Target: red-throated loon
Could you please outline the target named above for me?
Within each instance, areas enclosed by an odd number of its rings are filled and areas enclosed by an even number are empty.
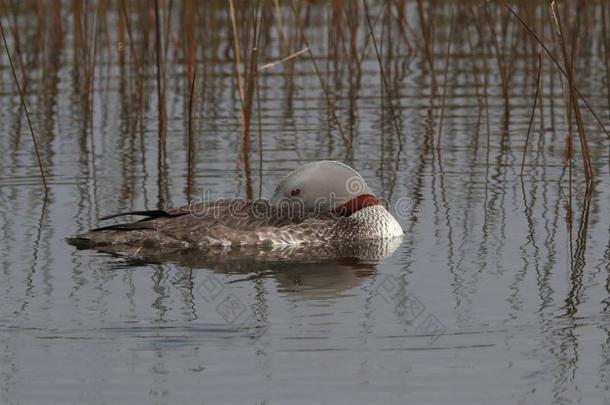
[[[373,194],[360,174],[347,165],[336,161],[318,161],[303,165],[283,178],[269,200],[227,199],[164,210],[138,211],[112,215],[101,219],[108,219],[126,215],[137,215],[147,217],[136,222],[106,226],[78,235],[74,239],[96,246],[120,245],[125,246],[188,248],[192,247],[315,244],[339,244],[378,239],[387,239],[401,236],[403,232],[398,222]]]

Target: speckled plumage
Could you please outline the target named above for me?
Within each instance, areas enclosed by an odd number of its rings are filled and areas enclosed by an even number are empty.
[[[400,226],[384,207],[379,205],[364,208],[349,216],[345,217],[330,213],[315,213],[303,211],[295,207],[288,209],[280,210],[270,204],[267,200],[251,201],[234,199],[166,210],[166,216],[148,218],[137,222],[106,227],[75,236],[76,238],[94,246],[115,245],[129,246],[182,248],[216,246],[250,246],[339,243],[354,242],[371,239],[398,237],[402,232]]]
[[[318,161],[305,164],[285,176],[279,183],[270,200],[257,200],[227,199],[164,210],[142,211],[114,215],[101,219],[110,219],[127,215],[139,215],[147,218],[136,222],[117,224],[99,228],[77,236],[71,240],[82,246],[87,245],[93,247],[110,246],[119,247],[187,249],[194,248],[252,246],[336,245],[378,239],[388,239],[402,235],[402,229],[394,217],[381,205],[364,180],[355,170],[341,162],[331,161]]]

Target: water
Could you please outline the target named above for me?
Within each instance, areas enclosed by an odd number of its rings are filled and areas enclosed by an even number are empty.
[[[150,44],[139,55],[147,58],[139,108],[137,76],[133,64],[121,67],[115,46],[119,12],[112,5],[100,24],[93,92],[83,91],[86,69],[74,45],[73,9],[64,3],[59,11],[40,4],[22,9],[15,20],[0,16],[4,25],[18,23],[28,82],[26,99],[36,129],[50,189],[45,202],[29,132],[3,49],[0,58],[0,271],[0,403],[159,403],[351,403],[610,403],[610,321],[608,310],[610,291],[609,141],[586,111],[585,115],[595,179],[593,197],[586,198],[576,129],[571,206],[564,152],[567,130],[559,74],[545,58],[543,67],[542,106],[534,120],[523,179],[519,175],[535,87],[536,63],[525,38],[516,34],[518,53],[511,56],[510,117],[506,116],[499,75],[489,37],[480,43],[466,6],[458,3],[443,122],[441,154],[433,146],[439,131],[444,61],[451,11],[447,5],[435,11],[433,54],[440,95],[431,99],[431,78],[423,50],[406,49],[396,22],[388,22],[377,4],[371,4],[391,95],[382,99],[381,71],[371,43],[367,43],[360,76],[338,43],[333,9],[323,4],[312,4],[306,32],[352,150],[345,146],[309,58],[302,54],[291,66],[277,66],[260,73],[262,151],[259,147],[256,107],[248,162],[244,161],[238,99],[230,50],[230,22],[223,3],[195,16],[209,23],[195,28],[208,40],[200,44],[194,113],[193,198],[269,195],[279,178],[302,163],[324,158],[344,160],[354,166],[389,204],[405,230],[405,238],[382,260],[347,260],[318,263],[221,257],[214,261],[160,254],[153,262],[72,247],[64,238],[99,224],[95,218],[121,210],[183,205],[187,200],[188,100],[178,32],[170,39],[166,64],[167,152],[160,164],[153,34],[133,17],[133,34],[139,42],[148,31]],[[599,47],[600,23],[596,6],[583,12],[585,34],[578,63],[578,87],[602,116],[607,113],[605,58]],[[277,25],[269,8],[261,56],[261,63],[281,58]],[[290,51],[302,49],[289,7],[281,9]],[[414,33],[419,30],[416,4],[407,3],[407,20]],[[362,22],[354,33],[359,54],[365,49],[366,27]],[[175,4],[170,27],[180,27],[181,3]],[[401,142],[397,138],[390,108],[395,107]],[[130,12],[150,17],[152,11],[132,6]],[[344,22],[345,42],[349,45],[349,24]],[[467,32],[474,37],[474,50],[468,46]],[[44,24],[37,35],[36,15]],[[11,30],[8,44],[16,46]],[[237,17],[249,22],[247,12]]]

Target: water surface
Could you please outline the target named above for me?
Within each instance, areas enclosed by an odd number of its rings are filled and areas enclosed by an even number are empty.
[[[67,2],[56,8],[43,2],[0,14],[11,50],[17,46],[13,28],[18,27],[26,97],[47,175],[49,195],[45,198],[27,125],[3,47],[0,62],[0,404],[99,403],[253,403],[461,403],[601,403],[610,401],[610,290],[609,141],[586,110],[584,114],[595,178],[593,196],[586,198],[576,123],[572,123],[574,154],[571,191],[564,146],[569,129],[559,75],[547,57],[543,62],[542,89],[530,136],[523,177],[519,176],[535,89],[537,48],[511,19],[512,37],[499,34],[506,10],[491,8],[505,62],[510,64],[508,110],[484,9],[453,2],[422,11],[433,21],[434,80],[426,55],[417,3],[405,3],[406,43],[395,7],[389,15],[381,2],[369,4],[388,88],[384,84],[362,6],[316,3],[300,9],[306,35],[331,99],[332,109],[308,54],[260,72],[260,119],[255,105],[250,142],[244,142],[234,68],[230,19],[223,2],[189,13],[190,2],[168,4],[161,2],[166,53],[164,66],[166,111],[165,154],[160,149],[154,38],[154,9],[128,2],[133,44],[131,49],[118,2],[105,10],[83,7],[79,13]],[[191,199],[269,195],[280,177],[299,165],[317,159],[345,160],[364,176],[373,190],[385,199],[405,230],[405,237],[384,260],[348,260],[317,263],[230,261],[207,262],[161,257],[152,262],[74,248],[64,238],[97,225],[100,216],[124,210],[182,205]],[[583,10],[577,73],[579,89],[607,123],[607,82],[599,5]],[[291,8],[281,6],[281,28],[274,7],[264,9],[260,65],[304,48]],[[242,47],[248,49],[251,15],[248,8],[237,10]],[[188,141],[189,73],[193,65],[197,71],[192,117],[193,139]],[[551,41],[545,7],[526,10]],[[445,88],[444,66],[453,4],[455,26]],[[186,63],[189,15],[194,19],[194,63]],[[92,85],[87,59],[96,48]],[[195,160],[188,168],[189,147]]]

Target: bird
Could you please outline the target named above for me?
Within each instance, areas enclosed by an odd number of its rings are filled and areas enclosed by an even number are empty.
[[[209,202],[205,201],[174,208],[126,212],[105,216],[99,220],[107,220],[130,215],[145,217],[135,222],[122,223],[100,227],[70,238],[71,243],[94,248],[108,247],[115,251],[123,247],[127,249],[181,249],[225,247],[332,246],[374,240],[398,238],[404,234],[399,223],[370,189],[361,175],[347,164],[331,160],[322,160],[304,164],[282,178],[269,199],[221,199]]]

